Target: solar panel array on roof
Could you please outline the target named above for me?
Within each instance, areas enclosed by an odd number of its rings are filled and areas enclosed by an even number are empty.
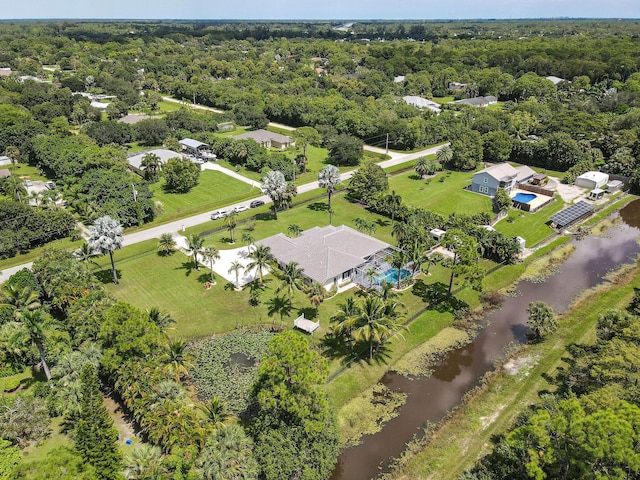
[[[584,201],[580,201],[575,204],[551,216],[550,220],[559,227],[563,227],[572,223],[580,218],[593,212],[595,207]]]

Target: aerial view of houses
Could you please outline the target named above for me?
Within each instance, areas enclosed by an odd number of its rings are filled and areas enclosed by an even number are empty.
[[[97,20],[14,20],[9,13],[0,29],[0,479],[366,479],[639,478],[640,410],[637,364],[640,318],[640,109],[638,25],[634,20],[348,21],[100,20],[104,14],[87,6]]]

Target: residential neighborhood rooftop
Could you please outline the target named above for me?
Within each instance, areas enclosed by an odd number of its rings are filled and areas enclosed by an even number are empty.
[[[246,139],[250,139],[254,140],[259,143],[265,143],[275,141],[282,144],[286,144],[291,143],[291,138],[288,136],[273,132],[267,131],[268,130],[259,129],[234,136],[233,138],[239,140]]]
[[[337,226],[316,227],[303,231],[300,237],[291,238],[281,233],[257,242],[270,248],[272,253],[280,263],[286,264],[292,261],[297,262],[307,277],[322,283],[364,263],[368,257],[380,251],[390,247],[390,245],[375,238],[362,233],[345,225]]]

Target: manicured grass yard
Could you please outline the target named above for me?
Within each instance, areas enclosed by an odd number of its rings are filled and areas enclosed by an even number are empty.
[[[453,213],[463,213],[472,214],[484,212],[491,212],[491,199],[486,196],[468,191],[463,188],[471,182],[473,172],[440,172],[435,177],[428,179],[419,179],[414,171],[409,171],[393,177],[389,179],[389,189],[394,191],[401,196],[404,203],[410,205],[424,208],[431,211],[445,215]],[[444,178],[443,182],[439,181]]]
[[[97,272],[104,282],[106,290],[117,298],[142,309],[147,309],[156,306],[169,312],[174,320],[175,335],[187,339],[193,339],[248,326],[281,324],[279,316],[269,317],[266,303],[273,297],[277,281],[271,274],[265,277],[266,289],[262,295],[262,304],[256,307],[249,306],[249,289],[238,292],[228,288],[226,280],[217,276],[217,284],[209,290],[204,289],[203,282],[209,280],[210,270],[202,265],[199,271],[192,270],[189,257],[179,252],[167,257],[159,255],[156,251],[156,240],[151,240],[116,251],[115,260],[121,283],[117,285],[111,283],[108,256],[98,259],[100,267]],[[356,290],[352,290],[327,300],[320,305],[320,319],[322,328],[315,336],[320,339],[325,333],[329,317],[334,314],[347,296],[355,294]],[[308,318],[313,316],[314,310],[304,293],[296,291],[293,301],[294,307],[290,316],[284,319],[284,326],[291,327],[294,318],[304,311]],[[415,311],[423,305],[423,301],[408,291],[403,294],[403,301],[411,311]]]
[[[236,245],[229,245],[228,241],[229,235],[227,229],[214,233],[207,237],[206,244],[213,244],[221,249],[236,248],[241,245],[238,241],[249,227],[253,227],[253,231],[249,232],[256,241],[279,233],[286,233],[289,225],[296,224],[303,230],[318,226],[322,227],[329,225],[329,215],[326,209],[328,201],[324,198],[291,209],[278,212],[278,221],[274,220],[271,206],[267,205],[251,210],[240,215],[240,219],[257,214],[259,218],[255,220],[251,220],[246,224],[239,224],[235,231]],[[341,193],[332,195],[333,225],[337,226],[343,224],[356,228],[352,221],[359,217],[379,224],[374,236],[385,242],[395,245],[395,240],[391,234],[391,221],[386,217],[369,212],[363,207],[357,204],[348,202]],[[223,219],[212,221],[187,229],[185,234],[206,232],[216,228],[224,227],[225,223]]]
[[[150,186],[154,195],[154,199],[162,202],[164,212],[157,218],[161,222],[165,222],[219,207],[260,195],[260,190],[245,183],[228,176],[220,172],[208,170],[203,170],[200,175],[199,183],[187,193],[183,194],[165,192],[163,188],[164,179]]]
[[[500,221],[495,226],[496,230],[509,237],[518,236],[525,238],[527,247],[534,246],[555,232],[548,224],[550,216],[562,210],[565,206],[564,202],[556,195],[556,200],[550,204],[534,213],[523,212],[518,210],[510,210],[509,215]],[[512,218],[513,222],[507,220]]]

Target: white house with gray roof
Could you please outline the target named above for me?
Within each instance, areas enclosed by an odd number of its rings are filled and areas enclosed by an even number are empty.
[[[403,97],[403,99],[406,103],[415,107],[419,109],[428,109],[432,111],[438,115],[441,111],[440,104],[430,100],[422,97],[408,95]]]
[[[289,136],[276,133],[261,129],[257,130],[251,131],[231,137],[237,140],[241,140],[250,139],[255,141],[265,148],[272,148],[285,149],[290,146],[294,146],[295,142]]]
[[[339,226],[316,227],[303,231],[299,237],[291,238],[281,233],[256,242],[270,248],[271,252],[281,266],[286,265],[291,262],[296,262],[310,281],[317,281],[327,289],[353,281],[363,280],[365,266],[374,268],[385,269],[385,259],[396,249],[390,245],[375,238],[357,231],[345,225]]]

